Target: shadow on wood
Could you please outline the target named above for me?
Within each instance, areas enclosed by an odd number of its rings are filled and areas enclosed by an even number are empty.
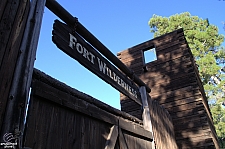
[[[168,145],[165,138],[167,138],[166,134],[173,136],[172,127],[174,126],[176,141],[179,148],[200,148],[205,147],[214,148],[218,148],[218,141],[212,121],[211,115],[207,101],[194,59],[184,36],[183,30],[180,29],[175,31],[140,44],[118,53],[120,60],[124,63],[138,75],[151,89],[150,97],[153,99],[149,100],[152,104],[159,104],[167,110],[172,119],[172,123],[164,118],[162,118],[162,112],[159,112],[158,109],[154,109],[155,106],[149,106],[150,111],[152,109],[152,116],[153,130],[155,126],[154,134],[156,142],[156,147],[166,148],[166,146],[162,147],[164,144]],[[122,110],[140,118],[140,106],[121,95],[121,100]],[[155,47],[157,58],[158,59],[149,63],[144,63],[144,51],[152,48]],[[160,129],[160,124],[162,128]]]

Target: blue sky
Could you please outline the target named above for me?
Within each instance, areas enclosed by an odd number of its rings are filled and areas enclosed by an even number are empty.
[[[168,17],[174,14],[185,12],[189,12],[204,19],[208,18],[210,23],[219,27],[219,34],[225,34],[222,22],[225,21],[225,1],[213,0],[182,0],[184,1],[176,0],[159,0],[155,1],[145,0],[69,0],[57,0],[61,5],[75,17],[93,34],[109,49],[116,55],[118,52],[153,38],[153,36],[148,25],[148,21],[154,14]],[[80,91],[90,95],[120,110],[120,105],[119,92],[93,74],[74,60],[58,49],[52,41],[52,28],[54,20],[59,18],[46,8],[45,9],[41,31],[35,64],[35,68],[37,68],[49,75]]]

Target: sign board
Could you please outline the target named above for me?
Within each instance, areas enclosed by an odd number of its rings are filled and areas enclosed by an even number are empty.
[[[64,24],[57,20],[55,20],[53,27],[53,35],[52,39],[59,49],[60,49],[74,59],[75,59],[82,65],[95,74],[103,80],[128,97],[136,102],[141,105],[141,98],[138,87],[127,77],[114,66],[106,59],[96,50],[79,35],[70,27],[65,24]]]

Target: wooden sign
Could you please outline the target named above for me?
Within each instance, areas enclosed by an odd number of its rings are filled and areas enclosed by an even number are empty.
[[[60,49],[74,59],[75,59],[82,65],[95,74],[103,80],[108,83],[116,89],[136,102],[141,105],[141,99],[138,87],[128,78],[123,74],[114,66],[97,51],[88,43],[80,36],[70,27],[65,24],[64,24],[57,20],[56,19],[53,28],[53,38],[52,36],[53,41],[57,46]]]

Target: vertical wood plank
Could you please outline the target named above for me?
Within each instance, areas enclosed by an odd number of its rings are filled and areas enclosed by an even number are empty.
[[[18,138],[17,141],[19,147],[22,147],[21,142],[24,126],[25,110],[27,103],[32,76],[33,68],[36,55],[37,46],[39,37],[42,20],[45,4],[46,0],[34,0],[31,2],[31,6],[26,25],[26,28],[24,32],[23,37],[21,44],[20,49],[21,54],[19,56],[17,60],[14,76],[10,91],[10,95],[11,99],[7,103],[7,107],[5,113],[5,117],[3,121],[2,129],[0,137],[2,138],[3,135],[10,132],[15,134],[14,137]]]
[[[7,2],[8,1],[10,0],[1,0],[0,3],[0,7],[1,5],[0,10],[0,20],[1,20],[4,9],[5,11],[5,6]]]
[[[114,125],[113,125],[110,130],[110,133],[109,134],[105,145],[105,149],[114,149],[118,135],[118,126]]]
[[[144,129],[148,130],[148,131],[152,132],[153,138],[152,145],[152,149],[155,149],[154,140],[154,136],[153,132],[151,119],[150,117],[150,113],[149,109],[148,102],[147,94],[145,86],[141,86],[140,88],[139,86],[139,90],[141,95],[143,110],[142,118],[143,120]]]
[[[6,1],[4,0],[0,2],[0,56],[0,108],[0,131],[4,116],[7,102],[9,99],[9,93],[16,64],[17,58],[19,53],[19,49],[21,42],[26,22],[28,14],[29,6],[29,0],[10,0]]]
[[[120,149],[128,149],[128,147],[126,141],[122,132],[121,128],[119,128],[119,139]]]

